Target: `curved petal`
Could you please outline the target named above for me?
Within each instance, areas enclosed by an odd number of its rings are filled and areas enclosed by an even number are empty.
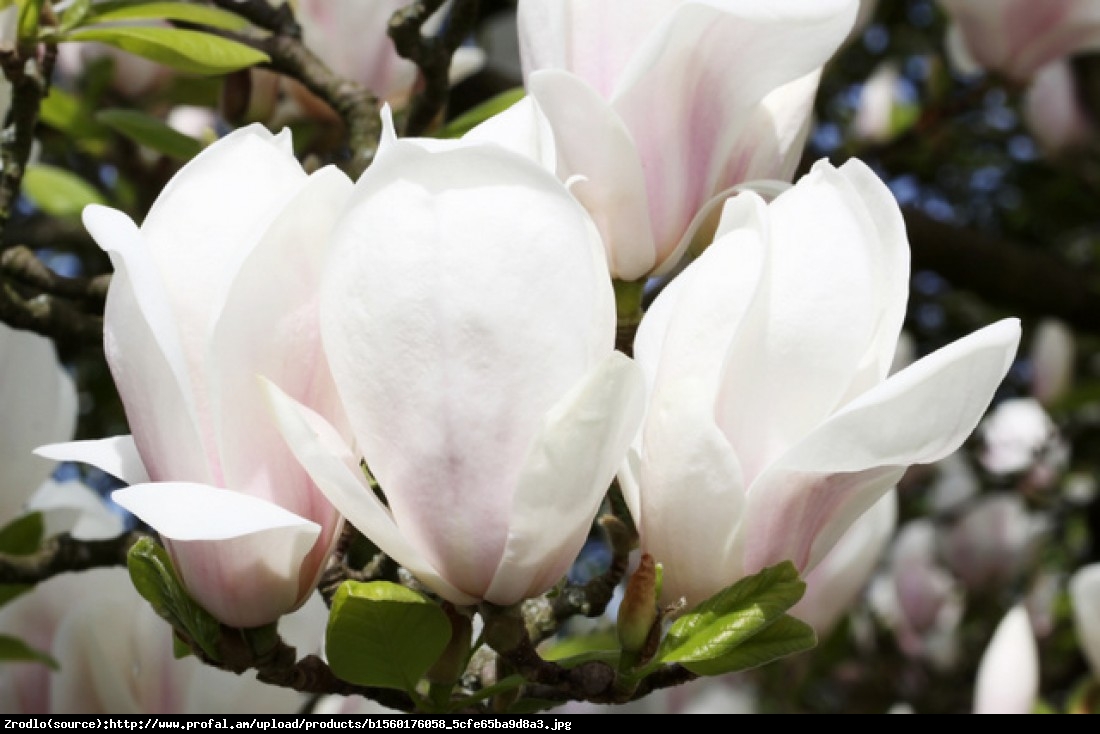
[[[883,293],[884,288],[898,288],[896,276],[881,284],[883,251],[905,246],[905,240],[882,244],[877,224],[846,175],[823,162],[768,206],[769,240],[767,271],[729,351],[718,411],[719,422],[744,464],[747,479],[750,483],[766,466],[838,408],[878,334],[879,312],[888,305],[895,312],[894,300],[904,303],[908,289]]]
[[[0,415],[4,416],[0,430],[0,505],[0,526],[17,515],[28,498],[50,473],[53,467],[50,462],[35,456],[33,450],[44,443],[71,439],[76,426],[77,398],[74,384],[59,362],[53,345],[48,339],[33,333],[13,329],[0,323]]]
[[[192,360],[191,373],[201,375],[201,361],[209,331],[241,263],[291,196],[306,182],[306,175],[294,156],[288,130],[276,137],[258,123],[235,131],[210,146],[189,162],[165,186],[143,222],[141,232],[162,280],[161,298],[166,298],[178,323],[185,354]]]
[[[537,162],[550,172],[555,172],[557,158],[552,129],[548,121],[531,96],[526,96],[507,109],[489,118],[466,133],[461,139],[466,142],[495,143]]]
[[[348,433],[321,343],[318,307],[320,274],[329,234],[351,192],[352,182],[340,171],[330,166],[315,173],[282,210],[241,266],[214,331],[206,358],[210,384],[216,387],[211,399],[225,486],[280,506],[298,516],[317,522],[323,529],[305,566],[318,576],[335,541],[340,517],[292,455],[271,416],[269,405],[255,375],[262,374],[298,400],[311,406]]]
[[[611,286],[595,229],[581,208],[554,177],[530,161],[494,145],[453,144],[429,149],[397,140],[387,146],[359,182],[353,200],[334,237],[322,291],[322,328],[326,352],[363,456],[384,491],[397,524],[433,567],[461,589],[487,589],[506,540],[511,501],[525,457],[546,412],[612,347],[614,314]],[[457,568],[478,569],[472,577],[456,578]]]
[[[331,503],[358,529],[388,555],[408,570],[430,589],[457,605],[475,604],[479,597],[457,589],[441,576],[424,558],[422,553],[404,537],[389,511],[376,496],[364,476],[359,462],[336,431],[320,416],[288,397],[269,381],[263,381],[276,420],[290,448]]]
[[[782,458],[781,465],[792,470],[850,472],[886,465],[905,466],[936,461],[954,452],[973,431],[1015,356],[1021,333],[1019,319],[1005,319],[962,338],[903,369],[838,411]]]
[[[83,211],[83,221],[90,234],[111,257],[115,270],[106,301],[104,321],[104,349],[116,386],[125,405],[129,424],[150,477],[209,482],[215,479],[198,431],[198,415],[178,324],[165,295],[165,286],[151,256],[150,247],[134,223],[122,212],[93,204]]]
[[[231,627],[252,627],[267,624],[295,608],[305,599],[300,590],[300,574],[303,562],[321,532],[319,526],[270,503],[236,492],[210,486],[180,482],[162,482],[132,486],[112,493],[114,501],[140,518],[160,533],[175,562],[176,569],[191,595],[216,618]]]
[[[103,439],[78,441],[40,446],[34,452],[39,455],[57,461],[69,461],[89,464],[129,484],[149,483],[150,478],[141,459],[132,436],[124,435]]]
[[[658,262],[645,186],[646,174],[630,131],[609,104],[581,78],[562,71],[548,70],[530,75],[527,85],[553,130],[558,162],[558,176],[564,180],[574,179],[570,191],[586,208],[600,230],[613,277],[627,281],[637,280],[651,271]]]
[[[638,156],[643,161],[652,228],[659,264],[679,242],[687,225],[704,203],[720,190],[745,179],[752,142],[740,140],[748,129],[758,133],[762,128],[748,126],[754,110],[769,93],[784,84],[800,79],[822,66],[835,53],[853,25],[859,4],[853,0],[831,0],[813,3],[785,0],[761,4],[752,0],[729,0],[709,3],[681,3],[635,53],[609,99],[635,143]],[[812,96],[815,90],[802,85],[797,89]],[[739,139],[743,147],[736,157]]]
[[[1100,679],[1100,562],[1083,567],[1073,574],[1069,583],[1069,590],[1073,606],[1073,614],[1075,626],[1081,650],[1088,662],[1094,678]]]
[[[1039,692],[1039,661],[1038,648],[1026,608],[1020,604],[1008,612],[998,626],[980,662],[975,687],[974,714],[1029,714],[1037,700]]]
[[[804,576],[807,591],[789,613],[813,626],[820,639],[825,640],[844,614],[853,604],[879,562],[894,532],[898,511],[897,491],[889,491],[868,510],[859,517],[813,570]]]
[[[603,97],[609,98],[619,77],[647,36],[680,4],[683,0],[652,0],[642,3],[632,0],[604,0],[595,3],[587,0],[520,0],[517,10],[517,25],[522,66],[526,77],[541,69],[560,69],[570,71],[589,82]]]
[[[617,469],[640,424],[644,408],[644,379],[634,362],[617,351],[612,353],[555,405],[547,415],[525,461],[511,508],[511,520],[501,562],[483,598],[498,605],[508,605],[544,592],[565,575],[587,538],[595,515]]]

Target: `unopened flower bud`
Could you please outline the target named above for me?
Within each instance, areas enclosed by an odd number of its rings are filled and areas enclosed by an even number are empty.
[[[643,553],[639,566],[628,582],[624,598],[619,609],[617,624],[618,638],[623,652],[636,653],[642,650],[646,643],[658,615],[657,600],[659,592],[657,567],[651,554]]]

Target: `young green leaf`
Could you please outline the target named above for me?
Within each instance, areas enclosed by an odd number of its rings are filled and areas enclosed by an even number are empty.
[[[356,684],[414,691],[416,685],[446,648],[451,632],[451,625],[442,609],[422,595],[398,584],[382,581],[363,583],[348,581],[341,585],[334,597],[326,634],[326,653],[332,669],[340,678]]]
[[[202,32],[175,28],[140,26],[91,26],[62,35],[61,40],[77,42],[97,41],[146,58],[180,71],[203,75],[225,74],[271,60],[267,55],[241,43]]]
[[[213,617],[190,598],[175,572],[167,552],[150,538],[142,538],[130,548],[127,558],[127,564],[131,579],[138,593],[152,605],[157,614],[168,621],[177,629],[185,633],[213,660],[219,660],[218,648],[221,632],[220,624]]]
[[[678,661],[687,669],[699,675],[712,676],[745,670],[759,666],[789,655],[813,649],[817,642],[816,634],[812,627],[790,615],[784,615],[768,626],[731,649],[715,656],[698,659],[685,659]]]
[[[95,119],[134,141],[155,151],[182,161],[186,161],[198,154],[202,149],[202,143],[177,131],[158,119],[136,110],[118,109],[107,109],[96,114]]]
[[[678,619],[670,628],[656,658],[659,662],[685,664],[689,669],[725,666],[722,661],[729,659],[740,665],[740,658],[732,657],[737,648],[785,617],[785,612],[804,595],[805,586],[792,563],[784,562],[741,580],[711,597]],[[779,630],[796,638],[790,645],[796,646],[802,642],[802,630],[784,626]],[[782,644],[782,640],[775,641],[765,638],[768,645]]]
[[[234,13],[212,7],[186,2],[147,2],[143,3],[121,2],[97,3],[93,8],[88,22],[108,22],[142,20],[156,20],[179,21],[228,30],[240,30],[249,27],[248,21]]]
[[[23,177],[23,193],[31,202],[45,213],[54,216],[76,216],[89,204],[102,204],[106,201],[93,186],[74,174],[59,168],[43,164],[29,165]]]

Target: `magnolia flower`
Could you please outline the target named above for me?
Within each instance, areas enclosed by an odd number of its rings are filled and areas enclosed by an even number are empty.
[[[557,173],[594,218],[602,233],[613,277],[629,281],[672,270],[701,223],[735,185],[760,178],[789,179],[801,155],[821,67],[843,42],[854,22],[859,4],[856,0],[775,0],[765,3],[749,0],[676,1],[639,3],[634,0],[521,0],[518,6],[520,45],[526,86],[552,127],[557,151]]]
[[[750,192],[727,202],[715,242],[661,293],[644,317],[635,340],[635,357],[646,373],[651,396],[646,420],[629,467],[619,476],[645,550],[664,565],[664,597],[695,605],[742,577],[787,559],[803,574],[812,570],[854,521],[896,483],[910,464],[933,462],[954,451],[972,431],[1012,361],[1020,336],[1019,321],[1007,318],[919,360],[887,378],[906,308],[910,256],[900,211],[886,186],[862,163],[854,159],[837,170],[824,161],[769,205]]]
[[[950,667],[956,661],[958,628],[964,609],[963,598],[959,584],[937,561],[937,534],[935,525],[926,518],[908,522],[899,532],[892,551],[888,571],[874,579],[869,598],[876,615],[891,629],[901,650],[910,657],[929,660],[941,668]]]
[[[901,131],[896,121],[895,114],[901,102],[901,77],[897,64],[892,62],[884,62],[877,67],[874,72],[864,83],[861,90],[856,115],[853,121],[853,131],[857,138],[877,144],[882,144],[890,141]]]
[[[948,533],[945,540],[946,551],[944,555],[952,571],[971,589],[988,589],[1002,587],[1010,583],[1023,572],[1032,558],[1043,523],[1029,513],[1021,497],[1015,494],[999,494],[983,498],[968,509]]]
[[[510,604],[547,590],[563,576],[581,548],[603,496],[641,419],[643,385],[634,363],[613,349],[615,314],[610,281],[594,225],[561,184],[543,168],[498,146],[470,142],[396,140],[389,121],[376,161],[362,177],[333,240],[321,292],[322,328],[326,352],[353,430],[355,450],[318,417],[274,390],[271,395],[289,444],[339,511],[371,540],[434,591],[452,602]],[[360,469],[361,456],[385,494],[388,506],[379,501]]]
[[[892,536],[897,520],[897,493],[891,489],[866,512],[859,517],[812,571],[805,576],[806,590],[799,602],[790,609],[790,614],[811,625],[817,633],[819,639],[824,639],[833,629],[861,592],[878,564]]]
[[[306,703],[306,695],[258,682],[253,671],[240,676],[205,665],[194,657],[174,658],[171,627],[134,591],[126,569],[110,568],[56,576],[0,609],[0,633],[13,636],[50,655],[60,666],[55,672],[42,663],[5,661],[0,667],[0,709],[7,714],[223,714],[246,713],[294,714]],[[301,627],[322,625],[327,610],[317,596],[311,604],[282,623],[280,632],[310,650],[317,647],[317,640],[303,636]]]
[[[1048,317],[1040,322],[1032,339],[1030,353],[1032,365],[1032,393],[1043,405],[1049,406],[1065,396],[1072,386],[1076,351],[1075,338],[1072,331],[1064,322]]]
[[[1073,72],[1067,59],[1059,59],[1048,64],[1037,72],[1025,95],[1022,108],[1024,120],[1028,128],[1042,148],[1050,156],[1083,146],[1091,140],[1094,134],[1093,126],[1079,99]]]
[[[346,176],[330,166],[308,177],[293,156],[289,134],[273,136],[260,125],[241,129],[212,145],[184,167],[162,192],[139,230],[123,213],[96,205],[85,210],[84,223],[116,265],[105,311],[105,353],[134,435],[44,448],[43,455],[89,462],[131,484],[112,498],[160,532],[189,593],[222,622],[241,627],[264,625],[299,606],[311,593],[339,529],[340,518],[288,451],[269,414],[257,375],[263,374],[340,426],[338,404],[321,348],[316,308],[316,285],[327,235],[352,187]]]
[[[1029,714],[1039,696],[1039,663],[1037,646],[1026,609],[1022,606],[1017,606],[1008,612],[998,626],[980,662],[975,687],[974,714]]]
[[[993,474],[1014,474],[1034,467],[1041,461],[1051,461],[1057,465],[1063,464],[1067,450],[1054,423],[1050,416],[1038,401],[1032,398],[1017,398],[1001,402],[982,422],[980,432],[983,443],[979,458],[983,466]]]
[[[1074,621],[1080,647],[1088,663],[1094,678],[1100,680],[1100,563],[1095,563],[1081,568],[1074,573],[1069,582],[1069,590],[1072,601]]]
[[[0,526],[20,515],[27,502],[54,469],[55,463],[33,455],[33,450],[43,443],[70,440],[75,432],[77,413],[77,394],[72,380],[59,362],[52,341],[31,332],[17,330],[0,323],[0,453]]]
[[[297,0],[295,15],[301,27],[305,45],[338,74],[359,83],[380,99],[399,104],[412,92],[419,75],[417,64],[400,56],[388,34],[389,22],[394,13],[410,6],[413,0]],[[477,71],[485,57],[479,49],[462,47],[458,49],[452,61],[451,75],[454,82]],[[434,15],[424,29],[425,34],[436,33],[441,26],[449,7],[449,3]]]
[[[998,72],[1017,82],[1027,82],[1048,63],[1081,51],[1094,51],[1100,48],[1100,3],[1090,0],[940,0],[940,4],[953,21],[948,33],[948,49],[955,64],[965,73],[982,69]]]

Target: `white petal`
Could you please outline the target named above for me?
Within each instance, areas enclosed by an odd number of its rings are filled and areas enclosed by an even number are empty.
[[[1020,325],[1018,319],[1005,319],[971,334],[933,353],[895,374],[833,415],[781,460],[787,468],[810,471],[851,472],[884,465],[905,466],[936,461],[954,451],[971,434],[1012,362],[1020,339]]]
[[[36,454],[57,461],[70,461],[89,464],[129,484],[149,483],[150,479],[131,435],[124,435],[103,439],[78,441],[42,446],[34,450]]]
[[[307,596],[299,581],[303,562],[322,530],[317,524],[293,514],[276,505],[233,491],[202,485],[177,482],[162,482],[129,487],[112,493],[112,499],[157,530],[165,540],[183,582],[194,598],[224,624],[240,627],[252,627],[269,623],[298,606]]]
[[[1039,662],[1037,645],[1026,608],[1021,605],[1009,611],[998,626],[980,662],[975,687],[974,714],[1029,714],[1037,700],[1039,691]]]
[[[396,522],[433,567],[463,590],[487,588],[507,538],[508,510],[525,457],[545,413],[612,347],[614,315],[611,286],[592,222],[552,174],[498,146],[461,142],[431,149],[397,140],[388,146],[360,180],[352,202],[335,236],[322,290],[322,323],[326,352],[362,454],[387,497]],[[474,570],[475,576],[460,579],[459,572]]]
[[[1081,649],[1090,666],[1094,678],[1100,679],[1100,564],[1091,564],[1080,569],[1070,578],[1069,591],[1072,598],[1075,627]]]
[[[499,567],[485,595],[486,600],[504,606],[544,592],[564,575],[586,541],[594,517],[643,415],[644,379],[634,361],[614,351],[550,411],[526,459],[512,506],[508,537]]]
[[[424,559],[422,554],[403,536],[386,507],[380,502],[367,482],[356,458],[333,428],[318,415],[289,398],[270,382],[265,382],[273,412],[290,448],[329,500],[347,520],[393,559],[406,568],[432,590],[456,604],[473,604],[478,598],[457,589],[445,580]]]
[[[57,482],[47,481],[32,497],[28,503],[28,510],[42,512],[45,523],[44,537],[48,537],[68,531],[77,540],[92,540],[113,538],[121,534],[124,528],[121,517],[110,511],[102,498],[88,487],[76,481]]]
[[[0,324],[0,414],[3,418],[0,427],[0,483],[4,488],[0,495],[0,526],[16,516],[27,499],[51,472],[54,465],[32,454],[32,450],[43,443],[68,440],[72,437],[76,425],[77,403],[75,386],[59,362],[52,343],[44,337]]]
[[[528,79],[528,87],[553,130],[558,159],[558,174],[564,181],[577,177],[570,190],[591,214],[602,236],[612,275],[621,280],[632,281],[643,277],[658,264],[645,185],[645,174],[631,135],[613,108],[584,80],[564,72],[550,70],[538,72]]]
[[[128,216],[116,210],[94,205],[83,210],[83,223],[97,242],[111,257],[115,270],[105,306],[104,349],[116,385],[127,411],[127,418],[150,477],[209,482],[213,477],[197,428],[198,416],[188,364],[180,339],[179,324],[166,297],[166,287],[151,257],[150,246]]]

